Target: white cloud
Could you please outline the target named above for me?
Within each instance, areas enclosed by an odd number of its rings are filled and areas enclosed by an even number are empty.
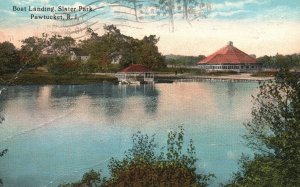
[[[297,20],[299,20],[300,18],[300,9],[299,7],[294,9],[291,8],[286,6],[279,6],[274,8],[273,8],[266,11],[257,16],[256,19],[260,20],[279,21]]]
[[[232,2],[226,1],[223,3],[213,3],[212,6],[212,10],[222,10],[226,9],[224,10],[235,9],[243,9],[245,5],[250,4],[263,4],[269,2],[269,0],[244,0],[242,1]]]
[[[248,12],[244,10],[234,10],[232,11],[223,11],[213,12],[208,15],[209,17],[214,18],[219,16],[226,17],[232,16],[236,14]]]

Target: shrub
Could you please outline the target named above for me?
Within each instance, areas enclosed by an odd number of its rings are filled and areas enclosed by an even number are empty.
[[[123,187],[140,187],[142,186],[149,187],[203,187],[208,186],[208,183],[214,175],[210,174],[200,174],[196,172],[196,164],[197,160],[195,152],[195,148],[191,139],[188,145],[184,145],[184,129],[181,127],[179,132],[170,131],[168,135],[168,139],[165,152],[163,147],[161,153],[157,155],[158,147],[154,139],[154,135],[150,137],[148,135],[144,135],[139,132],[133,135],[132,138],[133,147],[126,152],[125,151],[125,156],[121,161],[114,158],[111,159],[109,164],[110,178],[106,179],[101,179],[102,183],[94,186],[109,187],[114,187],[118,186]],[[67,184],[71,186],[63,186],[66,187],[90,186],[90,180],[83,180],[87,177],[83,177],[80,183]],[[188,147],[185,154],[183,150],[183,147]]]
[[[226,186],[282,186],[289,187],[300,186],[300,111],[300,75],[290,72],[286,69],[282,69],[277,73],[275,81],[260,84],[260,91],[254,101],[254,106],[252,110],[252,120],[245,125],[248,131],[247,135],[245,137],[250,148],[257,152],[253,159],[242,159],[240,162],[241,166],[239,172],[235,174],[232,181]]]
[[[82,71],[83,64],[79,61],[74,61],[70,60],[66,57],[54,57],[50,59],[47,64],[49,72],[58,75],[73,74],[80,74]]]

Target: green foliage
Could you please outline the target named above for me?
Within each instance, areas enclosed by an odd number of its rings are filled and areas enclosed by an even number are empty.
[[[45,34],[44,33],[42,38],[34,37],[29,37],[22,41],[23,45],[21,47],[20,54],[21,62],[28,67],[32,67],[37,68],[37,65],[38,67],[40,60],[41,55],[42,57],[42,52],[47,46],[47,37],[49,37]]]
[[[81,75],[74,74],[76,75],[70,74],[59,74],[59,75],[41,71],[28,71],[28,70],[23,72],[18,75],[18,79],[14,79],[13,83],[8,83],[7,79],[8,80],[13,80],[14,76],[10,74],[4,75],[0,75],[0,84],[5,85],[55,85],[53,84],[58,85],[83,84],[95,84],[103,82],[103,81],[108,82],[116,82],[117,80],[114,76],[106,75],[102,75],[80,74]]]
[[[2,42],[4,43],[0,43],[0,73],[5,73],[16,72],[21,66],[18,52],[14,45],[12,43],[8,42]]]
[[[277,75],[275,81],[261,84],[259,93],[254,101],[254,106],[252,112],[252,120],[245,125],[249,133],[245,137],[248,143],[248,146],[259,153],[251,160],[241,160],[241,171],[235,176],[233,181],[229,186],[300,186],[300,101],[300,79],[299,75],[290,73],[287,69],[282,69]]]
[[[71,49],[72,46],[74,46],[76,41],[71,37],[63,37],[59,35],[53,35],[52,37],[48,39],[47,47],[48,47],[47,49],[50,54],[53,54],[59,56],[65,56],[69,55],[69,53]]]
[[[73,60],[69,60],[67,56],[61,56],[63,57],[57,56],[59,57],[54,57],[49,60],[47,65],[48,67],[48,71],[51,73],[58,75],[63,75],[68,74],[75,75],[80,74],[83,70],[83,66],[81,62],[77,60],[71,61]]]
[[[191,139],[187,146],[184,141],[184,131],[182,127],[180,127],[180,131],[176,132],[172,130],[169,133],[166,148],[161,148],[161,153],[159,153],[158,147],[154,136],[143,135],[140,131],[132,136],[133,147],[126,152],[125,151],[125,156],[121,161],[114,158],[111,159],[109,164],[110,178],[106,179],[99,179],[100,175],[95,175],[99,177],[86,177],[84,176],[81,182],[72,184],[67,184],[71,187],[88,185],[91,180],[96,178],[101,184],[96,185],[94,186],[109,187],[121,186],[130,187],[139,187],[143,186],[148,187],[201,187],[208,186],[208,183],[214,175],[210,174],[198,174],[196,171],[196,164],[197,160],[194,145]],[[186,151],[183,150],[187,147]]]
[[[133,143],[133,148],[128,151],[124,159],[122,160],[111,159],[109,167],[111,174],[111,179],[108,181],[107,186],[117,186],[121,185],[130,186],[207,186],[210,179],[213,175],[197,174],[196,171],[196,155],[194,146],[191,139],[185,154],[183,150],[185,146],[184,141],[184,129],[181,127],[179,132],[171,131],[169,132],[167,141],[166,152],[161,152],[160,154],[156,154],[158,147],[154,140],[154,136],[149,137],[148,135],[144,135],[139,132],[132,137]]]
[[[84,72],[89,73],[101,72],[102,69],[101,64],[98,60],[91,59],[89,60],[83,65],[84,69]]]
[[[275,77],[275,76],[277,72],[275,71],[258,71],[260,72],[256,72],[252,74],[251,75],[251,76],[256,77]]]
[[[268,68],[299,68],[300,66],[300,54],[284,55],[277,54],[276,56],[268,56],[266,55],[257,59],[258,61],[259,62],[263,64],[263,67]]]
[[[283,183],[283,181],[287,180],[283,177],[285,177],[280,170],[283,164],[281,160],[275,157],[271,156],[269,156],[255,155],[254,159],[251,159],[248,157],[243,156],[240,161],[240,166],[241,170],[237,173],[234,176],[233,182],[232,180],[230,184],[228,184],[224,186],[231,187],[254,186],[260,187],[267,186],[277,187],[286,186],[294,186],[292,185],[288,185]]]
[[[96,187],[101,185],[103,181],[101,180],[103,180],[101,176],[100,172],[97,172],[93,170],[91,170],[83,175],[82,180],[75,183],[72,183],[59,185],[59,187]]]
[[[195,65],[203,59],[206,57],[202,55],[196,56],[189,56],[173,55],[167,55],[166,58],[166,63],[175,67],[178,66],[193,66]]]
[[[152,69],[165,67],[163,56],[159,53],[157,45],[159,38],[153,35],[147,36],[140,40],[124,35],[120,31],[115,25],[104,25],[105,35],[100,36],[90,29],[86,32],[90,34],[90,38],[81,42],[80,47],[83,51],[88,53],[91,57],[86,65],[80,65],[78,61],[73,61],[69,60],[71,49],[75,46],[76,42],[72,37],[63,37],[59,35],[54,35],[49,38],[47,34],[45,34],[41,37],[28,37],[22,41],[23,45],[18,52],[13,45],[8,42],[0,43],[0,72],[12,72],[18,70],[21,66],[31,68],[37,68],[38,66],[48,64],[49,71],[56,74],[76,74],[80,72],[95,72],[99,71],[104,72],[115,72],[117,67],[111,64],[113,60],[118,59],[120,60],[120,64],[119,68],[126,67],[131,63],[140,64]],[[47,55],[44,54],[46,51]]]
[[[102,71],[110,71],[111,63],[113,60],[120,57],[120,67],[126,67],[133,63],[137,64],[141,64],[149,68],[159,68],[165,66],[163,56],[158,52],[157,43],[160,39],[153,35],[146,36],[141,40],[136,39],[122,34],[119,29],[113,25],[104,26],[105,34],[101,36],[99,36],[91,30],[89,30],[90,38],[81,42],[81,47],[91,55],[90,61],[93,66]]]
[[[55,74],[56,73],[62,70],[56,66],[67,66],[72,68],[75,63],[72,63],[68,61],[66,57],[70,56],[71,47],[75,45],[75,39],[68,37],[63,37],[59,35],[54,35],[48,38],[48,34],[43,34],[43,37],[29,37],[22,41],[23,45],[21,46],[20,53],[20,59],[24,66],[24,67],[35,68],[39,66],[44,65],[49,63],[52,71],[56,68],[58,68],[58,71],[55,70]],[[63,61],[61,65],[57,63],[55,63],[59,61]],[[70,72],[74,72],[73,68]],[[46,51],[47,55],[44,54]],[[67,71],[69,70],[64,70]]]
[[[159,53],[158,49],[157,44],[159,40],[155,35],[151,35],[149,36],[145,36],[142,40],[138,41],[137,40],[136,46],[133,47],[132,55],[133,55],[132,63],[136,63],[141,64],[148,68],[153,69],[161,68],[165,67],[164,60],[164,58],[161,53]]]

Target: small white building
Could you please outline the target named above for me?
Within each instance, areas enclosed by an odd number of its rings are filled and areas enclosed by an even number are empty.
[[[70,60],[75,61],[75,60],[79,60],[84,63],[85,63],[90,59],[90,55],[86,52],[80,48],[72,48],[70,51],[71,57],[70,55]]]
[[[112,57],[111,65],[112,64],[116,65],[120,64],[121,58],[122,60],[122,55],[116,55]]]

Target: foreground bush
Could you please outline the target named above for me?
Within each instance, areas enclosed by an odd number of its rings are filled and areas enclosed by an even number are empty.
[[[236,173],[233,179],[227,186],[253,186],[296,187],[300,186],[300,75],[292,73],[285,69],[279,72],[276,76],[276,80],[272,82],[261,84],[260,91],[254,101],[254,106],[252,112],[252,120],[245,125],[249,133],[245,137],[249,146],[257,153],[253,159],[246,159],[242,158],[240,162],[241,166],[240,171]]]
[[[195,148],[192,141],[187,145],[184,144],[184,132],[181,127],[180,132],[169,131],[165,153],[163,150],[160,154],[156,154],[158,151],[158,147],[154,140],[154,136],[149,137],[148,135],[144,135],[139,132],[132,137],[133,147],[126,152],[125,156],[121,161],[113,158],[110,161],[109,167],[111,176],[107,179],[101,177],[100,173],[92,171],[84,175],[83,179],[77,183],[61,185],[63,187],[80,187],[87,186],[92,187],[96,186],[107,187],[139,187],[141,186],[150,187],[203,187],[208,186],[208,183],[213,176],[212,174],[199,174],[196,170],[196,163],[197,161],[195,153]],[[188,147],[185,154],[183,150],[184,147]]]

